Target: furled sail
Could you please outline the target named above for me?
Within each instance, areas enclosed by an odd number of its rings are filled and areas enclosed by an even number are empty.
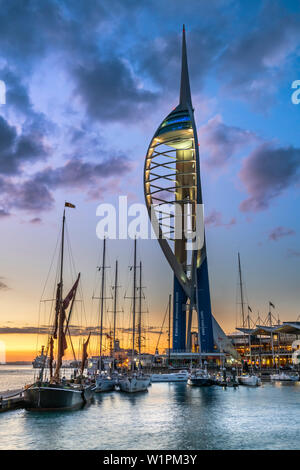
[[[50,378],[54,377],[53,376],[53,369],[54,351],[54,340],[52,335],[50,338],[50,347],[49,360]]]
[[[81,376],[83,373],[84,369],[87,358],[88,358],[87,349],[89,342],[91,333],[89,333],[89,335],[86,341],[86,342],[83,343],[82,359],[81,366]]]
[[[55,313],[54,330],[53,334],[53,338],[56,339],[57,337],[58,321],[60,309],[61,290],[61,283],[58,283],[57,286],[56,296]]]
[[[80,277],[80,273],[79,273],[77,278],[73,286],[66,297],[65,298],[62,305],[64,310],[65,310],[68,308],[69,304],[73,298],[76,293]]]

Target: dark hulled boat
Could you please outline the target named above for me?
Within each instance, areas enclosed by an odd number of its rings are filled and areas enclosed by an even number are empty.
[[[214,384],[214,381],[212,377],[208,373],[206,369],[205,370],[201,369],[197,369],[199,370],[192,371],[189,376],[188,381],[188,385],[197,386],[210,386]]]
[[[92,385],[69,385],[45,383],[40,383],[36,382],[25,390],[24,394],[25,400],[25,407],[29,410],[48,411],[61,410],[59,411],[78,409],[91,400],[93,393],[91,389]]]
[[[64,244],[65,209],[63,215],[60,260],[60,281],[57,286],[54,324],[52,333],[49,337],[46,358],[49,351],[49,371],[50,375],[49,380],[44,380],[45,364],[40,369],[39,380],[24,389],[24,399],[26,409],[39,411],[68,410],[79,409],[91,399],[93,394],[91,385],[85,383],[82,377],[85,363],[87,356],[87,348],[90,336],[83,345],[81,369],[81,376],[74,381],[68,381],[64,378],[59,377],[62,364],[62,359],[67,348],[66,333],[70,334],[69,327],[73,308],[80,277],[80,272],[76,281],[71,289],[65,298],[63,296],[63,278]],[[57,356],[55,370],[53,372],[54,358],[54,347],[55,341],[57,344]],[[69,203],[65,203],[65,207],[76,207]]]

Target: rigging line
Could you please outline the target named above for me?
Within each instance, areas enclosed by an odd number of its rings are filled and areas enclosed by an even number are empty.
[[[82,299],[80,320],[81,324],[83,323],[83,319],[84,319],[85,325],[87,328],[88,324],[86,311],[84,297],[83,293],[82,278],[80,277],[78,288],[80,298]],[[77,276],[77,271],[75,263],[75,259],[73,253],[72,247],[69,234],[68,226],[66,223],[67,242],[69,253],[70,261],[73,268],[73,278],[75,279]]]
[[[163,320],[163,321],[157,342],[155,350],[158,350],[159,343],[162,333],[162,332],[166,318],[168,311],[169,304],[166,309],[165,314]]]
[[[57,249],[58,243],[60,239],[60,233],[62,232],[59,232],[56,243],[54,252],[52,258],[50,266],[46,279],[43,290],[42,289],[42,294],[40,298],[42,300],[48,281],[52,268],[54,261]]]

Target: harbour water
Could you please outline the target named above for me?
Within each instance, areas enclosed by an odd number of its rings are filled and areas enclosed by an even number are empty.
[[[224,390],[219,387],[198,388],[180,384],[153,384],[146,393],[131,395],[114,392],[96,395],[92,404],[78,411],[68,412],[29,412],[25,410],[17,410],[0,414],[0,449],[127,449],[131,450],[142,449],[198,450],[205,449],[300,449],[300,382],[292,384],[276,384],[266,383],[257,388],[242,387]],[[1,390],[24,384],[33,372],[28,366],[10,374],[15,384],[3,387],[3,367],[2,376]]]

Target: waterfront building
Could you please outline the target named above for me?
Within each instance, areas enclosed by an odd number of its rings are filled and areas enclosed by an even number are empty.
[[[286,367],[299,365],[300,361],[300,321],[292,321],[273,326],[259,325],[252,329],[246,328],[237,328],[237,331],[228,335],[228,337],[241,358],[243,360],[259,368]]]

